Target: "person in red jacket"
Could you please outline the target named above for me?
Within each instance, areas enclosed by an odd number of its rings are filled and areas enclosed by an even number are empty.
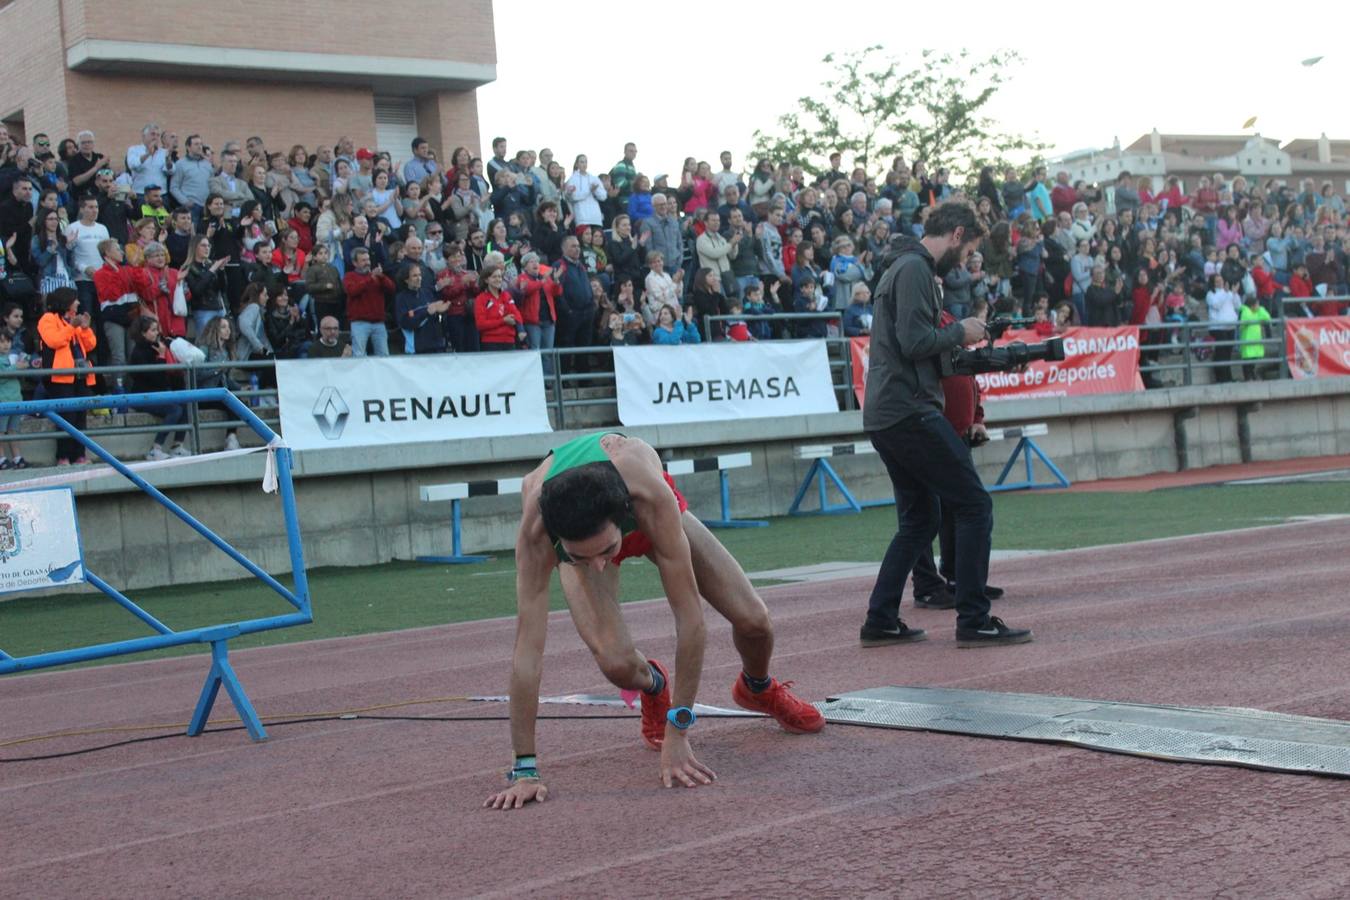
[[[561,268],[550,269],[541,265],[537,254],[530,252],[522,257],[523,270],[518,279],[517,286],[521,300],[519,304],[529,349],[553,349],[557,317],[555,300],[562,295]],[[543,361],[545,374],[552,374],[552,354],[545,354]]]
[[[162,334],[168,341],[186,335],[186,317],[174,314],[173,301],[183,271],[168,267],[169,253],[164,245],[156,241],[147,244],[144,250],[145,257],[144,280],[138,288],[143,305],[143,312],[153,315],[159,321]]]
[[[371,347],[373,355],[384,358],[389,355],[386,322],[386,298],[393,295],[395,288],[393,281],[377,266],[372,269],[369,249],[358,246],[352,253],[352,270],[345,274],[343,284],[347,299],[347,313],[350,324],[352,353],[355,357],[367,357],[367,343]]]
[[[1284,296],[1283,290],[1274,277],[1263,254],[1256,254],[1253,258],[1253,265],[1249,273],[1256,288],[1257,296],[1265,308],[1274,316],[1278,317],[1281,313],[1279,300]]]
[[[504,270],[500,267],[491,267],[480,274],[484,290],[474,300],[473,315],[479,331],[481,349],[485,351],[502,351],[515,349],[518,334],[523,334],[521,313],[508,292],[504,288]]]
[[[943,505],[939,535],[941,566],[936,565],[931,545],[922,552],[913,571],[914,604],[917,608],[954,609],[957,605],[953,585],[955,578],[955,516]],[[984,424],[984,412],[980,400],[980,390],[974,375],[951,375],[940,379],[944,395],[943,414],[958,435],[972,447],[986,443],[990,439]],[[940,329],[959,321],[944,309],[938,323]],[[990,600],[1001,598],[1004,593],[1003,589],[986,584],[985,591]]]
[[[447,339],[454,352],[472,352],[479,349],[479,336],[474,324],[472,313],[472,300],[478,291],[478,273],[466,269],[466,254],[462,244],[456,242],[447,245],[445,252],[447,267],[437,276],[436,287],[440,299],[448,301],[450,306],[444,320]]]
[[[131,328],[141,311],[141,295],[150,291],[149,280],[144,269],[124,265],[124,252],[120,242],[107,238],[97,245],[104,264],[92,274],[97,295],[102,328],[107,345],[109,362],[113,367],[126,365],[132,346]]]

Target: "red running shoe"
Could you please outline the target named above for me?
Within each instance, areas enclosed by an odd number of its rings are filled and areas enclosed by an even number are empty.
[[[647,661],[660,672],[664,680],[664,687],[659,694],[653,696],[643,691],[640,696],[641,708],[641,732],[643,741],[650,749],[658,751],[662,749],[667,721],[667,714],[671,707],[671,679],[665,667],[656,660]]]
[[[823,716],[815,707],[796,697],[788,689],[794,682],[781,682],[773,678],[769,687],[758,693],[752,692],[741,677],[737,677],[732,694],[734,701],[743,708],[768,715],[776,720],[785,731],[792,733],[815,733],[821,731],[826,723]]]

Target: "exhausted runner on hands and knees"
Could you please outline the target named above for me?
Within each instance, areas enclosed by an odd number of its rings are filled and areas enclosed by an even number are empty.
[[[557,568],[574,625],[605,677],[619,688],[640,694],[641,738],[649,748],[660,751],[660,777],[665,787],[711,784],[715,773],[695,757],[689,741],[706,640],[701,597],[730,622],[743,669],[731,691],[737,705],[775,718],[784,730],[795,733],[819,732],[825,724],[821,713],[768,674],[774,636],[768,610],[736,560],[688,509],[653,448],[641,440],[613,433],[582,436],[556,449],[522,481],[523,513],[516,544],[518,619],[510,686],[511,735],[515,755],[508,788],[492,795],[483,805],[496,809],[516,808],[548,797],[536,756],[535,729],[548,616],[550,575]],[[676,622],[675,677],[665,666],[636,650],[619,608],[619,565],[624,559],[646,555],[657,567]]]

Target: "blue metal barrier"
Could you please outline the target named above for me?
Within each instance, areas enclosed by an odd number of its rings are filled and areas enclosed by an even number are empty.
[[[225,688],[253,740],[265,740],[266,732],[228,659],[228,640],[241,635],[309,623],[313,620],[294,494],[291,450],[280,446],[273,451],[295,589],[287,588],[65,419],[61,413],[110,407],[147,407],[204,402],[220,402],[269,446],[279,437],[230,391],[218,388],[139,394],[0,403],[0,417],[12,415],[41,415],[122,475],[291,604],[296,612],[212,626],[174,631],[93,573],[86,572],[86,580],[155,631],[156,635],[19,657],[0,651],[0,675],[195,643],[210,644],[213,661],[186,734],[201,734],[220,688]]]

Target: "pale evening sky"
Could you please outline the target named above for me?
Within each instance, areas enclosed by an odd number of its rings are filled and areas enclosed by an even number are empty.
[[[769,4],[688,0],[672,3],[625,0],[579,0],[545,14],[537,0],[494,0],[499,79],[477,92],[484,156],[496,134],[508,137],[510,149],[550,147],[567,170],[578,151],[591,157],[591,172],[608,171],[629,139],[639,146],[638,169],[648,174],[670,173],[674,184],[685,155],[716,163],[719,151],[730,148],[742,168],[756,128],[767,129],[804,94],[816,93],[828,70],[820,57],[877,43],[908,62],[922,47],[983,53],[1010,46],[1025,57],[989,108],[1007,131],[1037,135],[1050,146],[1049,157],[1088,147],[1108,147],[1117,135],[1124,145],[1155,127],[1164,133],[1243,133],[1243,122],[1257,115],[1256,132],[1285,141],[1327,133],[1332,139],[1350,139],[1350,105],[1343,100],[1350,80],[1350,54],[1337,48],[1350,14],[1319,3],[1295,0],[1279,6],[1279,24],[1264,24],[1272,8],[1234,4],[1219,12],[1206,5],[1144,0],[1124,6],[1102,2],[1040,7],[988,2],[922,6],[863,0],[837,7],[786,0]],[[1325,55],[1315,66],[1303,67],[1301,59]]]

